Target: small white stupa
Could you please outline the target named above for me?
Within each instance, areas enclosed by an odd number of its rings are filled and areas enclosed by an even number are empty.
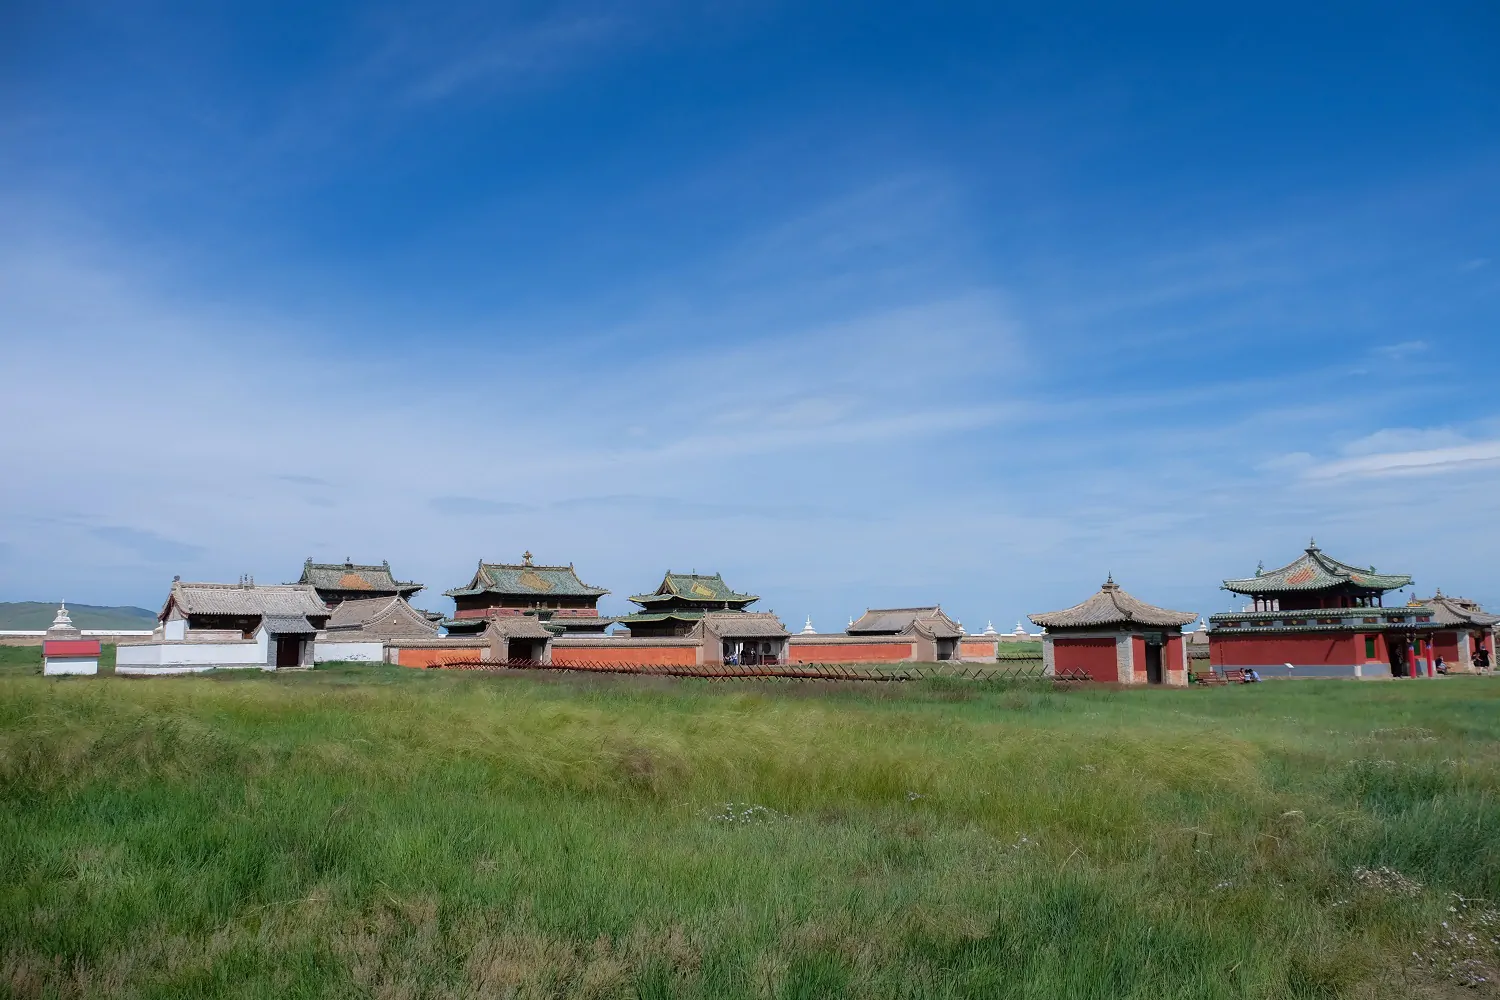
[[[806,619],[805,625],[801,631],[801,634],[808,635],[816,634],[816,631],[811,621],[810,615]]]
[[[992,636],[999,635],[993,624],[992,620],[987,620],[986,627],[984,631],[980,634],[987,636]]]
[[[97,675],[101,645],[99,639],[86,639],[73,623],[63,601],[58,609],[54,621],[45,633],[43,642],[44,674],[49,676],[74,674],[83,675]]]
[[[1029,633],[1026,632],[1021,622],[1018,621],[1015,626],[1014,630],[1011,634],[1018,637],[1028,637]]]

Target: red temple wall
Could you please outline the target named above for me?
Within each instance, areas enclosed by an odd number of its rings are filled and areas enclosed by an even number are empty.
[[[551,661],[554,665],[587,667],[595,665],[628,666],[691,666],[697,664],[698,646],[668,645],[654,646],[632,640],[629,646],[610,647],[602,644],[577,647],[566,647],[553,644]],[[631,640],[611,640],[621,642]]]
[[[1352,666],[1365,661],[1362,636],[1341,633],[1336,635],[1323,634],[1222,636],[1210,634],[1210,662],[1216,666],[1278,666],[1288,662],[1298,665]],[[1383,652],[1383,645],[1377,642],[1377,652]]]
[[[1053,641],[1054,669],[1057,673],[1082,671],[1095,681],[1114,682],[1118,680],[1118,669],[1115,638],[1056,637]]]
[[[1459,633],[1455,630],[1436,633],[1433,637],[1433,644],[1435,655],[1440,656],[1448,663],[1456,663],[1460,657],[1459,644]]]
[[[789,660],[799,663],[848,663],[871,662],[895,662],[912,659],[915,655],[914,645],[908,640],[879,643],[801,643],[793,636],[789,644]]]
[[[425,668],[456,662],[469,662],[481,660],[488,656],[488,650],[474,647],[456,647],[454,648],[399,648],[395,650],[395,661],[398,665],[410,667]]]
[[[1181,672],[1184,667],[1183,640],[1181,636],[1168,634],[1163,650],[1163,670]]]

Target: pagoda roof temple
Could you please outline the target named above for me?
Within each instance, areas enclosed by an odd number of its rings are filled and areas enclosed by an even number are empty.
[[[1062,629],[1118,628],[1140,627],[1177,629],[1196,620],[1197,614],[1161,608],[1140,600],[1119,587],[1110,576],[1097,593],[1078,605],[1060,611],[1028,615],[1032,622],[1049,630]]]
[[[1251,596],[1327,590],[1340,587],[1373,593],[1382,593],[1411,585],[1412,577],[1404,574],[1379,574],[1374,567],[1363,568],[1344,563],[1328,556],[1311,540],[1303,555],[1285,566],[1269,571],[1259,571],[1251,578],[1223,580],[1222,589]]]

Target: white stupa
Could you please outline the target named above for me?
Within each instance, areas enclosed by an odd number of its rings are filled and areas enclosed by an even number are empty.
[[[1024,628],[1022,624],[1018,621],[1015,626],[1014,630],[1011,634],[1018,637],[1025,637],[1029,635]]]
[[[74,674],[81,675],[97,675],[101,645],[98,639],[85,638],[73,622],[63,601],[56,614],[53,623],[46,631],[43,641],[44,674],[50,676]]]
[[[801,634],[808,635],[816,634],[816,631],[809,615],[801,632]]]
[[[987,621],[985,630],[981,634],[985,636],[992,636],[999,635],[993,624],[992,620]]]

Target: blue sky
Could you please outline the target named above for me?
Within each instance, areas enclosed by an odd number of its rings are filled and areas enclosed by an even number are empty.
[[[159,605],[171,578],[292,580],[304,558],[382,560],[431,587],[417,602],[442,610],[479,558],[574,562],[614,612],[668,569],[717,571],[791,622],[834,629],[867,606],[939,602],[973,629],[1083,600],[1109,573],[1143,599],[1204,614],[1230,607],[1218,580],[1291,560],[1313,534],[1331,554],[1500,605],[1494,520],[1500,483],[1500,183],[1500,12],[1486,3],[1199,6],[686,4],[7,4],[0,12],[0,598]]]

